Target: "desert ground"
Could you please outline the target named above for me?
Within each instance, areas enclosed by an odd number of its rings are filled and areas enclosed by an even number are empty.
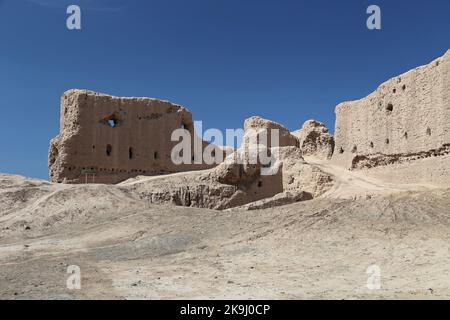
[[[431,185],[393,183],[362,171],[350,171],[315,158],[306,158],[307,162],[332,176],[335,183],[330,190],[315,199],[267,209],[253,210],[243,207],[220,211],[208,209],[152,204],[130,188],[136,178],[117,185],[84,184],[76,185],[57,184],[0,173],[0,299],[446,299],[450,298],[450,189]],[[366,268],[376,264],[381,270],[381,290],[368,290]],[[71,290],[66,287],[69,265],[78,265],[81,271],[81,290]],[[154,180],[162,177],[138,177],[138,181]],[[175,179],[185,174],[173,174]]]

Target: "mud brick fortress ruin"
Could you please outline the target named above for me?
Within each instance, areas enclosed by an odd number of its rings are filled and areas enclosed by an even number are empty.
[[[139,180],[132,182],[134,187],[143,189],[143,194],[152,202],[174,202],[181,205],[209,207],[222,209],[251,203],[256,207],[293,202],[314,198],[326,192],[333,187],[333,179],[324,168],[323,163],[347,170],[359,170],[371,175],[404,183],[432,183],[440,185],[450,185],[450,50],[445,55],[425,66],[419,67],[384,83],[374,92],[361,100],[341,103],[336,108],[336,123],[334,138],[322,123],[312,120],[306,122],[301,129],[292,133],[282,126],[271,121],[255,117],[246,120],[244,126],[244,141],[240,148],[245,148],[250,129],[265,130],[279,129],[280,133],[280,144],[277,150],[280,155],[280,172],[273,177],[261,176],[261,166],[226,161],[216,166],[200,163],[176,165],[171,161],[171,149],[179,143],[171,141],[171,133],[178,128],[184,128],[189,131],[194,139],[199,139],[194,133],[192,116],[187,109],[169,102],[145,98],[121,98],[80,90],[70,90],[61,97],[61,133],[51,141],[49,153],[49,165],[51,181],[62,183],[117,183],[140,176],[162,176],[159,180],[148,180],[145,185],[139,186]],[[186,171],[186,176],[182,178],[166,174]],[[202,148],[208,146],[206,142],[200,141]]]

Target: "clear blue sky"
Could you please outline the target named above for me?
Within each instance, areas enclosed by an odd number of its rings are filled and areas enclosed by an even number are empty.
[[[64,91],[71,88],[83,88],[121,96],[147,96],[165,99],[184,105],[193,112],[195,120],[202,120],[204,128],[240,128],[247,117],[257,115],[282,123],[291,130],[298,129],[306,119],[314,118],[324,122],[332,129],[334,125],[334,106],[340,102],[365,96],[390,77],[431,61],[450,48],[450,0],[413,1],[399,0],[309,0],[78,0],[0,0],[0,160],[0,171],[47,179],[47,156],[49,140],[59,133],[59,98]],[[67,4],[79,4],[82,10],[82,31],[70,31],[66,29]],[[366,27],[366,9],[372,3],[382,8],[382,31],[369,31]]]

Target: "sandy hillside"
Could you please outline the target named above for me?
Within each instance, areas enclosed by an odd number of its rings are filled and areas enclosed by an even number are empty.
[[[309,163],[334,176],[335,184],[326,194],[314,200],[263,210],[248,210],[244,207],[225,211],[150,204],[128,187],[133,181],[116,186],[94,185],[61,185],[10,175],[0,175],[0,299],[38,298],[51,299],[109,298],[120,299],[198,299],[202,298],[279,299],[450,298],[450,190],[424,185],[393,185],[356,172],[351,172],[314,159],[308,159]],[[66,289],[68,265],[79,265],[83,279],[81,291]],[[367,268],[375,264],[381,268],[381,290],[367,289]]]

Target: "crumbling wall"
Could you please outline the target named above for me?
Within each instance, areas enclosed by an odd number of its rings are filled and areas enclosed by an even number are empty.
[[[203,163],[175,165],[171,159],[172,148],[180,142],[171,142],[171,136],[174,130],[183,128],[189,131],[193,139],[197,139],[203,149],[206,144],[195,136],[191,113],[187,109],[169,102],[146,98],[121,98],[83,90],[71,90],[64,93],[61,99],[61,109],[60,134],[50,142],[49,165],[50,177],[53,182],[74,183],[116,183],[138,175],[153,175],[193,170],[205,169],[214,167]],[[194,141],[192,141],[192,155],[194,155]]]
[[[324,124],[318,121],[314,120],[308,120],[303,124],[302,129],[296,131],[291,134],[299,140],[299,146],[302,152],[303,156],[312,156],[324,159],[329,159],[333,155],[334,147],[334,140],[327,129]]]
[[[366,165],[373,166],[391,164],[398,159],[402,160],[428,154],[446,154],[446,149],[450,141],[450,50],[444,56],[435,60],[428,65],[417,68],[383,83],[375,92],[360,100],[339,104],[336,108],[335,148],[333,156],[334,160],[350,168],[360,168]]]

